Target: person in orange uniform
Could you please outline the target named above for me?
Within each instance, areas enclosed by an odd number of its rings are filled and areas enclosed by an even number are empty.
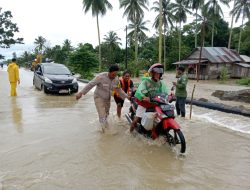
[[[133,81],[130,78],[130,73],[128,71],[124,71],[123,74],[122,78],[119,80],[120,84],[120,85],[122,89],[126,94],[130,95],[130,94],[132,91],[134,87]],[[114,99],[117,105],[117,115],[120,119],[121,115],[121,111],[124,103],[124,100],[121,98],[119,96],[117,92],[115,92],[114,97]]]
[[[19,85],[20,83],[19,72],[19,68],[17,64],[16,65],[16,60],[17,59],[13,58],[11,63],[8,66],[8,70],[7,70],[8,72],[9,80],[11,88],[11,90],[10,95],[13,96],[17,96],[16,88],[17,86],[17,81]]]

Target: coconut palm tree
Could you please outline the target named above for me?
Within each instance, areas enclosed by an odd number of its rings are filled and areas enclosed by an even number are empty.
[[[139,24],[144,16],[144,9],[148,10],[147,6],[148,4],[148,0],[120,0],[120,8],[124,8],[124,12],[123,17],[126,16],[127,16],[127,20],[129,21],[133,24]],[[135,48],[135,63],[137,69],[138,55],[138,38],[137,34],[138,32],[137,30],[138,26],[134,26],[135,32],[134,30]]]
[[[73,50],[73,46],[71,45],[71,41],[67,39],[65,40],[64,40],[62,49],[68,52],[72,51]]]
[[[197,31],[198,34],[200,31],[201,37],[201,46],[204,46],[205,42],[205,34],[208,29],[210,31],[212,28],[212,21],[211,16],[209,11],[208,11],[206,6],[203,6],[200,11],[201,11],[201,14],[195,13],[194,15],[197,19],[197,25],[199,29]],[[203,31],[203,35],[202,33]]]
[[[230,12],[231,18],[231,22],[230,31],[228,43],[228,49],[232,48],[231,47],[231,42],[233,29],[233,25],[234,15],[232,13],[233,9],[234,11],[236,0],[234,0],[233,7],[232,11]]]
[[[238,46],[238,53],[240,52],[241,38],[243,27],[244,19],[246,19],[250,20],[250,1],[248,0],[238,0],[237,2],[236,0],[235,6],[232,12],[232,14],[236,16],[235,19],[236,23],[240,17],[241,15],[242,19],[241,30],[240,30]]]
[[[204,3],[204,0],[187,0],[187,2],[186,2],[188,6],[190,6],[192,10],[195,10],[195,15],[197,15],[198,10],[203,7]],[[196,16],[195,21],[195,29],[196,27],[195,32],[195,49],[197,46],[197,34],[198,33],[197,29],[198,31],[197,26],[197,19],[198,19]]]
[[[109,2],[108,0],[83,0],[83,7],[85,14],[91,9],[93,18],[94,17],[96,17],[97,21],[98,38],[99,46],[99,70],[100,72],[102,67],[101,56],[101,44],[100,37],[99,20],[99,15],[103,16],[104,15],[106,14],[107,10],[108,9],[112,10],[113,7],[112,6]]]
[[[163,21],[162,8],[163,10],[162,5],[162,0],[159,0],[159,29],[158,27],[159,33],[159,56],[158,54],[159,59],[158,57],[159,61],[157,62],[161,63],[162,53],[162,31]]]
[[[110,61],[109,59],[110,63],[114,62],[114,51],[117,46],[118,48],[120,44],[121,46],[121,42],[118,42],[122,39],[118,37],[116,32],[112,31],[108,32],[108,34],[104,36],[104,38],[105,42],[103,42],[109,46]]]
[[[111,45],[109,46],[113,47],[121,45],[121,42],[118,42],[122,39],[118,37],[116,32],[112,31],[109,31],[107,35],[105,35],[104,39],[106,44]]]
[[[220,6],[220,4],[222,4],[228,7],[229,9],[229,5],[228,4],[230,0],[210,0],[205,4],[206,8],[212,16],[212,22],[213,20],[212,29],[211,46],[213,47],[214,34],[215,28],[215,23],[219,18],[221,15],[223,18],[223,12]]]
[[[64,65],[66,62],[66,61],[68,58],[70,54],[74,49],[72,45],[71,46],[71,41],[67,39],[65,40],[64,40],[61,50],[62,55],[61,56],[62,61],[61,61]]]
[[[163,0],[162,3],[162,14],[163,18],[164,36],[163,42],[164,42],[163,46],[164,58],[163,63],[164,61],[164,67],[166,70],[166,41],[165,36],[166,38],[166,31],[171,27],[173,27],[173,22],[175,19],[174,15],[172,13],[172,8],[173,4],[169,2],[171,1],[169,0]],[[158,1],[156,1],[152,4],[155,5],[155,6],[150,9],[155,11],[159,13],[156,17],[154,22],[153,25],[155,28],[159,28],[159,26],[160,6]],[[159,51],[160,53],[160,48]]]
[[[36,45],[35,49],[38,53],[37,58],[40,64],[42,62],[42,58],[43,50],[46,49],[45,43],[48,41],[43,37],[42,36],[38,36],[37,40],[36,38],[34,44]]]
[[[36,38],[34,44],[36,45],[35,50],[36,50],[40,53],[42,53],[42,51],[46,48],[45,44],[47,41],[44,37],[40,36],[38,36],[37,40]]]
[[[149,30],[146,26],[149,21],[148,20],[144,21],[141,19],[143,18],[139,19],[137,22],[131,21],[132,22],[128,25],[128,29],[131,30],[128,34],[128,36],[135,44],[135,35],[137,35],[137,39],[139,43],[143,43],[143,41],[141,41],[146,38],[144,37],[147,37],[146,33],[144,33],[149,31]],[[138,40],[138,39],[142,39],[142,40]]]
[[[148,10],[147,6],[148,4],[148,0],[120,0],[120,8],[124,8],[125,9],[124,12],[123,17],[126,16],[127,16],[127,20],[130,21],[135,20],[139,17],[144,17],[144,9]]]
[[[199,14],[195,13],[196,18],[196,22],[199,23],[200,23],[200,33],[201,37],[200,48],[199,61],[197,65],[196,63],[196,74],[197,82],[199,81],[200,69],[201,60],[203,47],[204,46],[205,36],[205,30],[207,25],[209,25],[210,15],[208,11],[206,6],[203,6],[201,9],[201,14]]]
[[[181,48],[181,25],[182,21],[184,24],[187,20],[187,15],[186,13],[192,14],[190,10],[189,12],[187,5],[186,7],[186,3],[185,0],[176,0],[176,3],[173,3],[173,7],[172,12],[174,13],[176,18],[177,18],[177,22],[179,22],[179,60],[180,62]]]

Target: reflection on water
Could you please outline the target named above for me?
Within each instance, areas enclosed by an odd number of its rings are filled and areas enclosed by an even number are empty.
[[[74,95],[59,95],[47,94],[43,94],[43,92],[42,91],[40,95],[39,93],[39,97],[36,100],[37,106],[41,108],[66,108],[73,107],[77,102]]]
[[[22,122],[22,109],[17,102],[17,101],[16,97],[12,97],[11,100],[12,116],[13,123],[15,124],[16,130],[20,133],[24,132],[23,131]]]

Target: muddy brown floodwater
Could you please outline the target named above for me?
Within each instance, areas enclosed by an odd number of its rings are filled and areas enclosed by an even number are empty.
[[[32,85],[32,73],[23,69],[20,70],[21,84],[17,89],[18,97],[10,98],[6,67],[0,73],[0,189],[9,190],[70,190],[95,189],[106,190],[149,190],[153,189],[160,190],[233,190],[237,189],[244,190],[250,190],[249,176],[250,172],[250,118],[207,109],[194,106],[192,119],[175,118],[181,126],[187,142],[187,150],[184,156],[179,155],[167,145],[160,142],[148,140],[138,135],[131,135],[128,131],[129,126],[124,116],[119,122],[115,115],[115,104],[113,100],[110,118],[112,124],[119,132],[115,135],[102,134],[99,129],[97,116],[93,100],[93,91],[89,93],[77,102],[73,95],[47,95],[35,89]],[[209,85],[214,85],[209,83],[202,89],[197,88],[196,95],[202,94],[209,97]],[[129,104],[126,100],[123,115],[128,110]],[[164,80],[171,81],[176,79],[166,76]],[[188,84],[192,86],[192,81]]]

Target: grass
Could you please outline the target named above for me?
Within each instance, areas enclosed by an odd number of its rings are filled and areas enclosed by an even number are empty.
[[[237,84],[250,86],[250,77],[245,77],[247,78],[243,78],[241,79],[236,81]]]

